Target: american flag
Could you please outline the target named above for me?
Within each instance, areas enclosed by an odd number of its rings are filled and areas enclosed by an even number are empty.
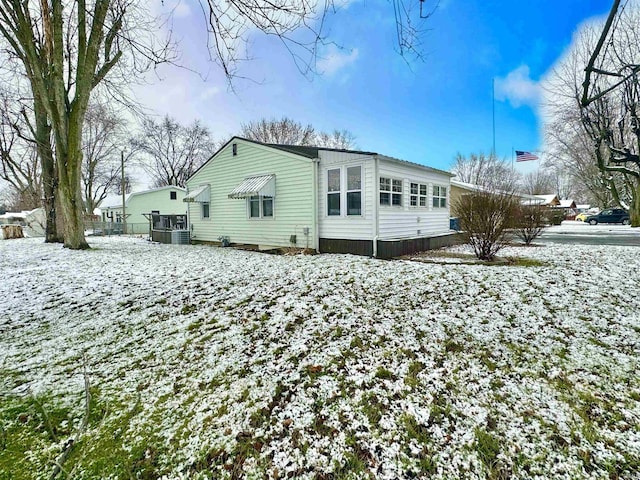
[[[515,151],[516,155],[516,162],[522,162],[527,161],[538,160],[539,157],[529,152],[521,151]]]

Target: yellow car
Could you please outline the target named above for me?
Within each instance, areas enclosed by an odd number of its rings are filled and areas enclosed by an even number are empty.
[[[585,212],[581,213],[580,212],[577,216],[576,214],[575,220],[578,221],[584,222],[585,221],[587,216],[589,216],[589,214]]]

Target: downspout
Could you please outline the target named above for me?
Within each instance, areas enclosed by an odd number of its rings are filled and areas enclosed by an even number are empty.
[[[374,258],[377,258],[378,250],[378,245],[377,245],[379,234],[379,186],[380,182],[379,179],[379,159],[377,155],[374,158],[374,189],[373,210],[374,220],[373,253]]]
[[[188,202],[184,202],[182,203],[186,203],[186,228],[189,233],[189,243],[191,243],[191,233],[192,231],[190,223],[190,203]],[[185,186],[186,191],[185,193],[185,197],[188,197],[189,193],[189,187]]]
[[[320,162],[320,158],[312,159],[313,163],[313,172],[312,176],[313,186],[312,190],[313,194],[313,206],[312,210],[313,220],[313,238],[314,248],[317,253],[319,253],[319,230],[318,207],[318,171]]]

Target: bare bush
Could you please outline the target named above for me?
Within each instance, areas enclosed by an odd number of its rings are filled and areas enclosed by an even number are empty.
[[[483,260],[492,261],[498,252],[508,244],[511,238],[518,206],[517,200],[511,193],[484,191],[486,192],[477,192],[462,196],[453,206],[454,215],[459,218],[461,229],[464,233],[466,242],[471,245],[477,258]]]
[[[523,241],[528,246],[537,238],[542,234],[547,225],[546,212],[548,208],[538,205],[521,205],[517,210],[515,235]]]

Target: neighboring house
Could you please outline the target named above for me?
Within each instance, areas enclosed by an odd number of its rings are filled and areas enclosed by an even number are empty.
[[[255,245],[263,249],[292,246],[312,249],[322,252],[349,253],[387,257],[422,250],[452,241],[449,225],[449,203],[450,173],[371,152],[331,149],[325,148],[267,144],[234,137],[207,161],[187,182],[188,217],[192,241]]]
[[[481,186],[460,181],[455,178],[451,178],[451,205],[456,205],[463,195],[480,192],[491,192],[491,190]],[[509,192],[518,197],[523,205],[540,205],[543,201],[538,196],[517,192]]]
[[[33,210],[17,212],[7,212],[1,215],[0,216],[0,225],[8,225],[12,224],[24,226],[24,233],[28,236],[44,236],[46,223],[46,216],[43,208],[37,208]]]
[[[125,206],[126,222],[130,233],[142,233],[148,231],[150,214],[166,216],[174,215],[186,215],[186,209],[183,202],[186,192],[184,188],[173,186],[168,186],[149,190],[131,193],[125,196]],[[122,223],[122,196],[109,196],[100,204],[101,219],[104,222]],[[129,230],[129,225],[140,225],[140,228],[133,227]]]
[[[555,194],[547,194],[545,195],[536,195],[534,196],[544,201],[540,204],[543,206],[555,207],[560,205],[560,201],[557,195]]]

